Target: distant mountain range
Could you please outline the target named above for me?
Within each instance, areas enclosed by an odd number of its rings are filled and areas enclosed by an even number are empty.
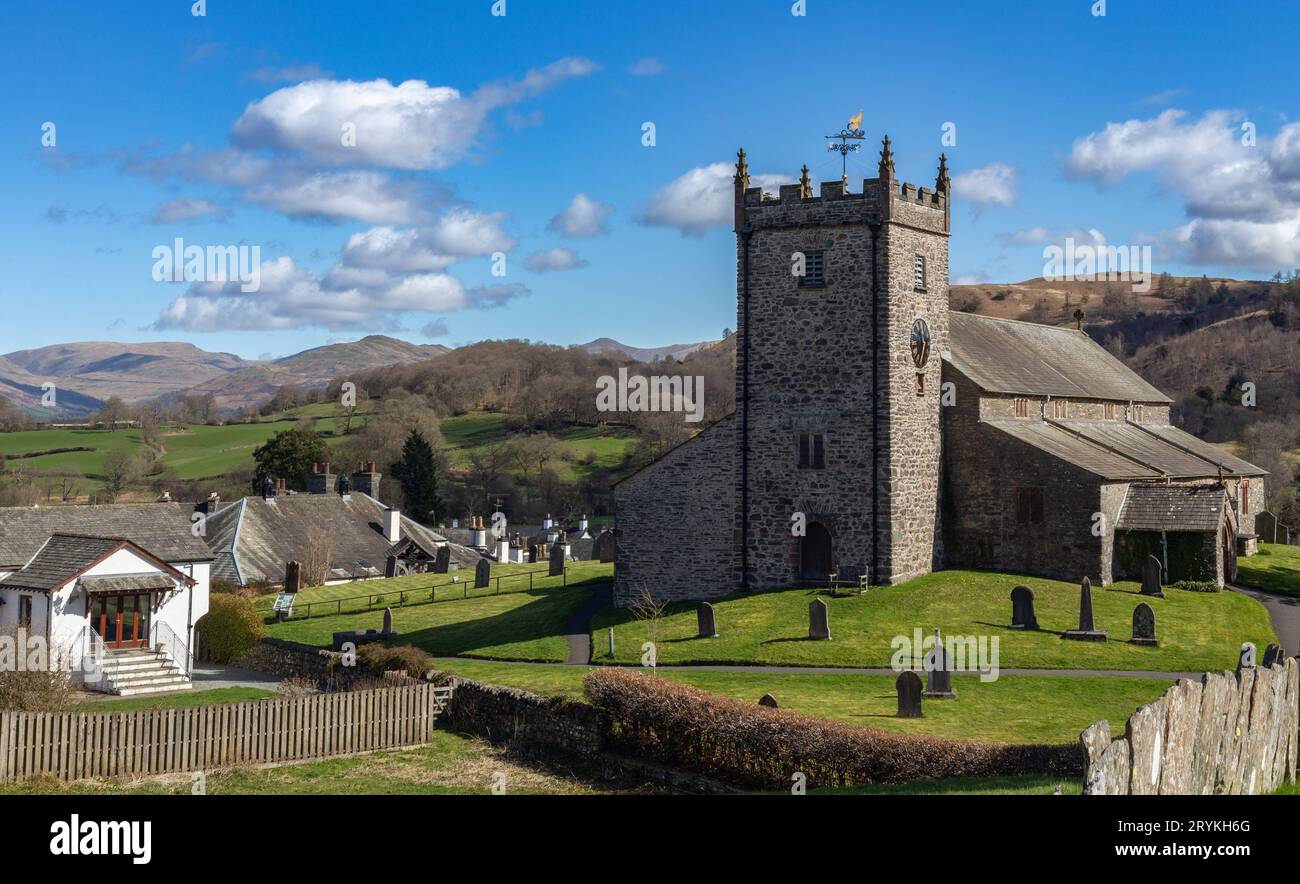
[[[41,417],[81,417],[96,411],[108,397],[115,395],[129,403],[192,394],[213,394],[220,409],[236,409],[262,402],[286,384],[320,387],[349,372],[425,360],[450,351],[444,345],[417,345],[386,336],[372,335],[358,341],[330,344],[271,361],[245,360],[233,354],[207,352],[189,343],[173,342],[125,344],[112,342],[79,342],[18,351],[0,356],[0,393],[28,411],[39,408]],[[52,411],[40,407],[43,384],[55,384],[57,407]]]
[[[437,344],[415,344],[382,335],[371,335],[356,341],[328,344],[275,360],[247,360],[233,354],[208,352],[189,343],[173,342],[127,344],[101,341],[70,343],[18,351],[0,356],[0,395],[43,418],[82,418],[99,409],[107,398],[116,395],[128,403],[211,393],[222,411],[261,404],[286,384],[318,389],[353,372],[423,361],[450,352],[448,347]],[[667,358],[679,359],[714,342],[679,344],[655,348],[632,347],[610,338],[601,338],[578,346],[591,353],[615,353],[637,361],[652,362]],[[40,408],[44,384],[55,384],[57,408]]]

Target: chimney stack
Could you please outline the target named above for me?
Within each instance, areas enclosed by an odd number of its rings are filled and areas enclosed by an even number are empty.
[[[508,562],[510,557],[510,541],[504,536],[496,540],[496,558],[498,562]]]
[[[585,539],[590,537],[588,530],[589,524],[587,515],[585,513],[580,516],[578,524],[578,529],[580,533],[580,539]]]
[[[401,540],[401,522],[400,511],[394,508],[386,508],[384,511],[384,536],[387,541],[391,543],[396,543]]]
[[[202,506],[204,514],[210,515],[216,512],[220,505],[220,498],[218,492],[212,491]]]
[[[335,489],[335,477],[330,471],[330,464],[326,462],[322,464],[313,464],[312,473],[309,478],[309,491],[313,494],[324,494],[333,493]]]
[[[480,549],[487,549],[486,531],[483,520],[481,516],[472,516],[471,521],[470,546]]]
[[[381,475],[377,470],[375,461],[370,461],[359,465],[352,477],[352,487],[355,491],[366,494],[377,499]]]

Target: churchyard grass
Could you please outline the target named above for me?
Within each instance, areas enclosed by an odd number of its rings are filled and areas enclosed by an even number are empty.
[[[310,613],[313,618],[336,610],[326,603],[342,600],[342,613],[381,610],[387,606],[398,607],[402,593],[408,594],[407,604],[430,601],[430,590],[435,588],[438,604],[444,599],[474,598],[498,594],[498,576],[501,594],[529,589],[547,589],[608,581],[612,579],[613,564],[595,561],[566,563],[566,576],[549,577],[547,562],[516,564],[492,564],[490,586],[474,589],[474,568],[461,568],[446,574],[426,573],[411,574],[384,580],[357,581],[302,589],[295,601],[294,617],[306,615],[308,605],[321,606]],[[270,615],[277,593],[267,593],[253,599],[254,610]],[[454,577],[459,577],[459,584],[451,583]]]
[[[1300,596],[1300,547],[1278,544],[1261,544],[1256,555],[1249,557],[1238,557],[1238,582],[1243,585],[1292,596]]]
[[[571,617],[591,596],[591,591],[580,585],[443,601],[394,609],[394,626],[399,635],[386,644],[418,646],[435,655],[481,657],[511,660],[564,661],[568,655],[565,629]],[[269,636],[329,648],[333,632],[382,628],[383,605],[367,612],[291,620],[267,625]],[[354,592],[358,585],[350,584]]]
[[[715,601],[719,638],[697,638],[696,603],[675,604],[659,622],[658,663],[721,663],[858,667],[889,666],[895,636],[913,637],[916,628],[930,636],[937,627],[947,636],[999,637],[1000,667],[1046,669],[1072,668],[1195,672],[1234,667],[1241,642],[1251,641],[1261,648],[1277,640],[1264,607],[1252,599],[1234,592],[1198,593],[1166,588],[1165,599],[1138,597],[1139,583],[1125,582],[1092,589],[1097,628],[1110,632],[1107,642],[1064,641],[1061,634],[1078,626],[1079,588],[1078,584],[990,572],[948,569],[895,586],[871,588],[866,594],[834,599],[820,590],[800,589],[733,595]],[[636,663],[648,638],[648,623],[637,621],[630,610],[607,607],[592,620],[594,662]],[[1010,592],[1016,584],[1026,584],[1034,591],[1039,631],[1012,630]],[[1158,647],[1130,645],[1133,609],[1144,600],[1155,610]],[[808,640],[808,603],[820,596],[829,606],[830,641]],[[615,627],[615,657],[608,658],[606,629]]]
[[[1078,795],[1082,793],[1082,781],[1075,779],[1063,779],[1040,775],[981,778],[960,777],[941,780],[916,780],[901,784],[877,784],[818,790],[813,790],[809,794],[828,795],[1052,795],[1059,787],[1062,795]]]
[[[1161,696],[1171,683],[1167,680],[1123,677],[1003,676],[995,682],[981,683],[977,676],[954,676],[955,700],[923,700],[924,718],[898,719],[893,675],[801,674],[659,669],[658,676],[684,682],[705,691],[754,702],[765,693],[773,693],[783,709],[891,731],[987,742],[1028,743],[1074,743],[1085,728],[1105,717],[1121,733],[1128,717],[1140,706]],[[475,680],[513,687],[543,695],[582,699],[582,680],[589,667],[526,666],[478,661],[439,659],[436,667]]]
[[[230,687],[205,690],[191,690],[159,695],[120,698],[116,699],[88,700],[76,704],[72,709],[77,712],[116,712],[172,708],[220,704],[264,699],[278,696],[274,690],[242,687]]]
[[[619,791],[615,787],[593,785],[573,776],[562,776],[537,767],[523,766],[512,761],[504,751],[480,740],[437,729],[429,745],[264,769],[248,767],[207,773],[204,784],[208,795],[229,794],[269,795],[274,794],[403,794],[488,795],[496,772],[504,774],[507,794],[590,794]],[[88,781],[66,784],[49,778],[22,783],[0,785],[0,794],[191,794],[193,783],[190,773],[128,783]]]

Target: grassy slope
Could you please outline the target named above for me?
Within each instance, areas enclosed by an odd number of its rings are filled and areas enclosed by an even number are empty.
[[[976,676],[955,676],[956,700],[925,700],[923,719],[898,719],[894,676],[835,675],[666,670],[660,669],[658,675],[726,696],[755,701],[769,691],[785,709],[892,731],[993,742],[1028,743],[1065,743],[1077,740],[1081,731],[1103,717],[1122,733],[1124,722],[1138,707],[1160,696],[1171,684],[1161,680],[1113,677],[1002,676],[997,682],[981,683]],[[510,686],[540,694],[582,699],[582,679],[590,668],[526,666],[457,659],[438,661],[438,667],[472,679]]]
[[[569,427],[557,431],[552,434],[571,459],[551,464],[562,481],[571,482],[581,479],[599,469],[617,470],[625,456],[636,444],[636,434],[620,428],[584,427]],[[486,446],[507,441],[511,437],[505,428],[509,415],[498,413],[481,413],[475,412],[442,420],[440,425],[453,468],[460,470],[468,468],[470,455]],[[595,457],[589,464],[583,461],[589,456]]]
[[[1258,553],[1250,557],[1238,557],[1238,580],[1241,584],[1292,596],[1300,596],[1300,547],[1270,544],[1260,544]]]
[[[659,664],[717,662],[864,667],[889,666],[894,636],[912,637],[917,628],[929,634],[938,627],[947,635],[999,637],[1001,668],[1060,668],[1191,671],[1231,668],[1242,641],[1254,641],[1260,648],[1276,639],[1265,609],[1252,599],[1229,591],[1210,595],[1169,589],[1164,599],[1139,599],[1138,584],[1127,582],[1092,591],[1097,628],[1109,631],[1110,640],[1103,643],[1063,641],[1060,633],[1077,625],[1079,589],[1073,584],[993,573],[951,570],[928,575],[898,586],[873,588],[864,596],[829,599],[832,641],[807,640],[808,605],[820,593],[801,589],[729,597],[715,601],[720,638],[696,639],[695,604],[676,605],[660,623]],[[635,620],[629,611],[610,607],[592,621],[597,662],[607,662],[605,629],[615,627],[615,662],[638,662],[649,625]],[[1040,632],[1010,630],[1010,590],[1021,582],[1034,589]],[[1128,644],[1133,609],[1144,600],[1154,608],[1160,645],[1154,648]]]

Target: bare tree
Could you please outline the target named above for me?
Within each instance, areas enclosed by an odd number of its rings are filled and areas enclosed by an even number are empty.
[[[669,604],[668,600],[657,600],[646,582],[640,582],[637,593],[629,608],[636,619],[646,623],[650,646],[648,660],[652,672],[656,670],[660,622],[666,613]]]
[[[318,586],[324,584],[329,575],[336,544],[336,540],[333,535],[318,528],[313,528],[308,531],[307,543],[303,557],[301,574],[304,586]]]

